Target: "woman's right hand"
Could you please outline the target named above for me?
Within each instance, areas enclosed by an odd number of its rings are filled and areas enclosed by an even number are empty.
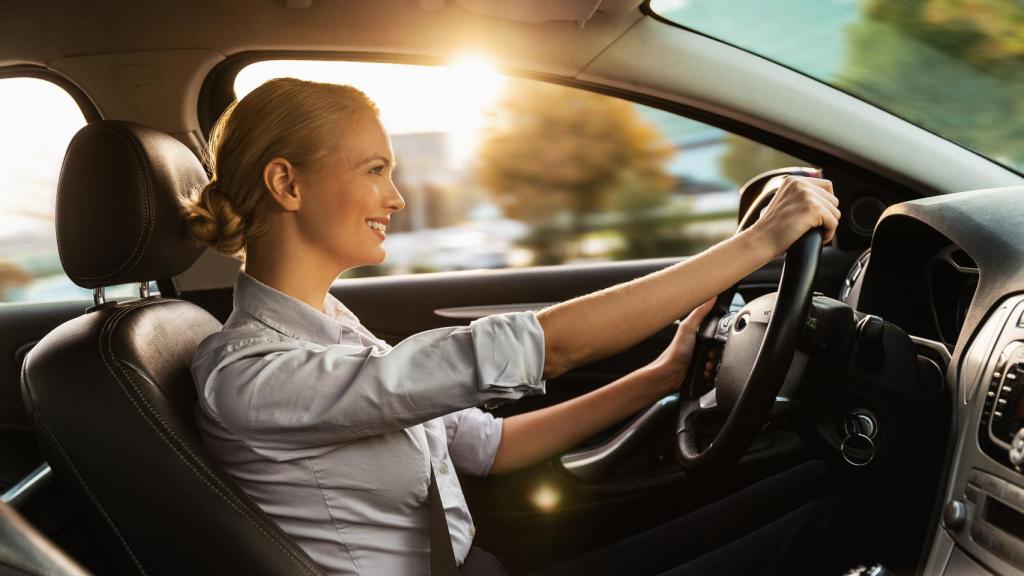
[[[782,184],[772,200],[762,212],[759,219],[750,227],[751,233],[757,235],[770,249],[773,257],[781,255],[808,230],[817,227],[824,228],[824,244],[833,238],[841,214],[838,208],[838,200],[833,193],[832,181],[826,179],[797,176],[785,176]]]

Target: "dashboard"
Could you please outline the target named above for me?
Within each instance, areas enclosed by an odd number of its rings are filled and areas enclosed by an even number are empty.
[[[899,306],[888,311],[896,313],[886,318],[902,326],[911,326],[917,336],[942,343],[949,351],[953,350],[974,297],[979,279],[978,267],[962,248],[951,242],[936,251],[931,251],[935,244],[946,240],[936,238],[936,242],[929,242],[912,246],[922,248],[916,256],[907,260],[914,265],[900,268],[892,278],[897,281],[912,282],[924,287],[925,300],[914,305]],[[870,261],[871,249],[860,255],[851,267],[840,289],[839,299],[857,310],[864,310],[860,305],[860,298],[863,287],[863,280]]]
[[[889,207],[877,224],[870,249],[852,266],[839,296],[856,310],[881,317],[902,327],[911,335],[939,343],[950,352],[946,377],[954,421],[952,445],[944,471],[940,501],[936,503],[936,519],[927,555],[924,574],[1024,574],[1024,227],[1024,186],[961,193],[906,202]]]

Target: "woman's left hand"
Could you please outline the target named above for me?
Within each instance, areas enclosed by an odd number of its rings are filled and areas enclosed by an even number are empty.
[[[671,343],[647,368],[656,375],[655,385],[659,387],[660,396],[671,394],[676,391],[685,376],[691,362],[696,341],[696,335],[703,320],[713,307],[716,299],[712,298],[688,314],[679,325],[676,333]]]

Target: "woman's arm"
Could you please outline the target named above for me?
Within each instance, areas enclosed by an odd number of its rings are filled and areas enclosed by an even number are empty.
[[[680,325],[672,342],[660,356],[650,364],[592,392],[547,408],[506,418],[502,421],[501,438],[489,474],[498,474],[530,466],[561,453],[600,430],[652,404],[661,398],[677,390],[691,361],[697,331],[701,322],[713,305],[715,300],[709,300],[690,314]]]
[[[794,177],[787,179],[761,217],[752,227],[685,261],[643,277],[549,307],[537,313],[537,318],[544,331],[545,345],[544,379],[553,378],[572,368],[621,351],[651,335],[713,295],[721,292],[783,252],[807,230],[820,226],[825,228],[825,242],[829,241],[834,233],[840,215],[830,181],[821,179]]]

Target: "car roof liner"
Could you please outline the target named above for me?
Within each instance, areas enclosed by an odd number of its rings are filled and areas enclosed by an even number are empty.
[[[452,0],[448,3],[444,0],[417,0],[423,10],[439,10],[444,8],[446,4],[455,4],[464,9],[483,15],[521,22],[538,24],[550,21],[574,21],[581,27],[598,12],[606,14],[619,14],[635,9],[641,4],[641,0],[565,0],[554,2],[547,0],[521,0],[514,2],[503,0]]]

